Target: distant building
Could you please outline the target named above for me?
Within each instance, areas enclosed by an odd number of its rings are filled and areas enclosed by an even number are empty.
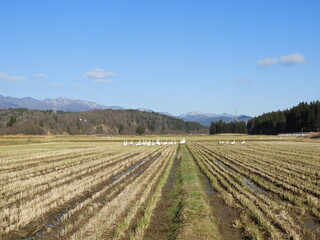
[[[277,135],[282,137],[285,136],[283,137],[287,136],[289,137],[292,136],[298,136],[296,137],[301,136],[306,136],[311,133],[308,132],[300,132],[296,133],[282,133]]]

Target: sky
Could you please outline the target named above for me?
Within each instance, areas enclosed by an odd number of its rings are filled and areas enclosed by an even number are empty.
[[[124,0],[70,0],[66,1],[20,0],[0,0],[0,95],[15,97],[32,97],[38,99],[62,97],[92,101],[104,105],[117,105],[127,108],[143,108],[179,115],[186,112],[195,111],[211,113],[235,113],[256,116],[262,113],[290,108],[300,103],[320,100],[320,0],[273,0],[265,1],[247,0],[243,1],[233,0],[220,1],[212,0],[168,0],[156,1],[138,0],[134,1]]]

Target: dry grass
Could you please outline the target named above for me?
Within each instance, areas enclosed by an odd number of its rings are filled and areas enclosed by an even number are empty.
[[[200,166],[212,181],[213,185],[216,189],[224,194],[227,203],[235,205],[240,202],[240,209],[248,213],[249,217],[260,227],[254,229],[252,223],[241,223],[244,229],[252,238],[260,238],[256,236],[270,236],[275,239],[279,239],[285,236],[291,239],[309,239],[304,233],[304,225],[296,212],[301,212],[301,214],[312,214],[318,217],[319,211],[319,179],[317,174],[320,170],[320,146],[316,144],[279,142],[262,144],[262,142],[256,143],[253,142],[246,145],[223,145],[213,143],[189,144]],[[295,209],[294,213],[288,209]],[[231,199],[230,194],[232,195],[234,200]],[[250,184],[245,183],[250,180]]]
[[[105,136],[6,136],[0,138],[0,238],[5,240],[31,236],[39,230],[45,238],[98,239],[125,238],[142,239],[143,235],[160,195],[163,184],[171,167],[177,146],[122,146],[123,139],[140,140],[135,136],[126,136],[106,138]],[[276,136],[262,136],[256,137],[243,135],[193,136],[153,136],[149,139],[178,139],[184,137],[199,167],[207,175],[215,189],[220,192],[226,203],[241,210],[243,216],[236,221],[236,225],[244,230],[248,236],[254,239],[284,239],[316,239],[319,235],[314,229],[318,221],[311,221],[313,225],[308,228],[305,219],[320,219],[320,149],[319,140],[311,138],[320,134],[314,134],[308,139],[298,138],[281,139]],[[219,236],[203,193],[197,179],[197,166],[189,155],[186,146],[182,146],[180,153],[181,163],[181,202],[181,227],[177,232],[177,239],[212,239]],[[236,140],[236,144],[220,145],[218,140]],[[135,234],[130,234],[133,228],[137,230]],[[245,138],[246,144],[238,143]]]

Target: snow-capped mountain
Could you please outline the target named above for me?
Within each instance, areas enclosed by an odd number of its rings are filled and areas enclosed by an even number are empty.
[[[218,114],[211,113],[195,112],[187,112],[189,113],[185,113],[178,116],[177,117],[183,120],[187,121],[191,121],[198,122],[204,126],[210,126],[211,122],[213,122],[221,120],[225,122],[229,122],[233,121],[237,119],[239,121],[247,121],[252,118],[249,116],[243,115],[237,116],[226,113]]]
[[[195,116],[193,117],[201,116],[212,117],[216,116],[216,114],[208,113],[193,111],[194,112],[190,112],[182,114],[177,117],[181,118],[190,117]]]
[[[0,108],[24,108],[40,110],[52,110],[54,109],[62,111],[75,112],[79,112],[86,111],[94,109],[107,109],[120,110],[125,109],[119,106],[106,106],[98,104],[94,102],[80,100],[76,100],[67,98],[60,97],[53,99],[49,99],[39,100],[29,97],[21,98],[5,97],[0,95]]]
[[[145,112],[155,112],[153,110],[142,108],[138,108],[134,110],[137,110]]]
[[[19,98],[9,97],[5,97],[0,95],[0,109],[15,108],[24,108],[40,110],[53,110],[69,112],[81,112],[96,109],[106,109],[121,110],[125,110],[125,108],[118,106],[106,106],[98,104],[94,102],[81,100],[77,100],[61,97],[50,99],[38,100],[31,97]],[[185,121],[192,121],[197,122],[205,126],[210,126],[212,121],[217,121],[221,120],[225,122],[230,122],[236,120],[236,116],[226,113],[219,114],[209,113],[194,111],[175,116],[169,113],[165,112],[160,112],[160,113],[171,117],[175,117],[181,119]],[[251,117],[244,115],[237,116],[237,120],[242,121],[248,121]],[[136,110],[148,112],[156,112],[149,109],[141,108],[137,108]]]

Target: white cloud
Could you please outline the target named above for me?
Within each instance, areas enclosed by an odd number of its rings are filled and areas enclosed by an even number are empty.
[[[84,85],[80,83],[78,83],[73,85],[76,87],[82,87]]]
[[[85,78],[90,79],[104,79],[112,77],[116,75],[116,74],[112,72],[108,72],[104,70],[99,68],[96,68],[89,71],[84,74]]]
[[[300,64],[305,63],[306,61],[305,57],[302,54],[298,53],[294,53],[287,56],[284,56],[280,57],[280,62],[286,65],[295,64],[295,63]]]
[[[110,83],[111,81],[110,80],[102,79],[97,79],[93,81],[96,83]]]
[[[287,56],[282,56],[278,59],[276,58],[267,58],[257,61],[257,64],[261,67],[270,67],[279,63],[283,64],[281,65],[286,65],[301,64],[306,62],[306,60],[304,56],[302,54],[298,53],[294,53]]]
[[[246,78],[242,78],[237,80],[238,83],[247,84],[251,84],[254,82],[251,80]]]
[[[47,77],[44,75],[46,74],[41,73],[37,73],[33,75],[36,77],[41,78]]]
[[[56,83],[54,83],[51,85],[55,87],[59,87],[64,86],[60,83],[55,82]]]
[[[26,79],[26,77],[22,76],[12,76],[7,73],[3,72],[0,72],[0,80],[8,81],[10,82],[14,82],[25,81]]]
[[[262,59],[258,61],[257,60],[257,64],[261,67],[269,67],[274,65],[278,63],[278,60],[274,58],[264,58],[266,59]]]

